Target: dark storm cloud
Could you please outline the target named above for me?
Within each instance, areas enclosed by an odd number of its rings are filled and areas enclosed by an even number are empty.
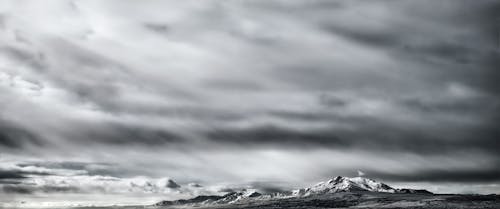
[[[123,101],[121,97],[130,95],[130,90],[137,88],[149,93],[174,95],[177,97],[182,97],[195,98],[196,96],[178,87],[169,84],[160,80],[146,78],[153,86],[158,85],[158,88],[143,89],[145,85],[136,81],[142,78],[132,72],[138,71],[130,66],[125,66],[122,61],[111,58],[106,54],[89,50],[65,39],[58,38],[48,40],[47,42],[53,53],[57,54],[56,56],[64,60],[62,63],[60,60],[50,60],[49,62],[55,70],[48,75],[50,80],[73,94],[79,102],[87,102],[95,105],[104,111],[111,113],[125,113],[140,110],[147,112],[154,104],[149,104],[144,107],[127,103],[130,101]],[[63,72],[67,68],[81,69],[80,73],[62,75],[58,72]],[[100,72],[105,72],[104,75]]]
[[[0,120],[0,146],[17,149],[21,148],[24,146],[32,145],[37,146],[43,146],[43,140],[35,133],[24,128],[18,126],[14,124],[1,119]]]
[[[37,187],[30,185],[26,185],[18,184],[16,185],[4,185],[0,186],[5,193],[10,194],[31,194],[36,192],[51,193],[62,193],[69,192],[73,193],[82,191],[78,188],[73,186],[47,186]]]
[[[124,144],[155,145],[167,144],[172,143],[180,143],[184,142],[183,136],[179,135],[174,132],[169,131],[164,129],[157,129],[146,127],[139,127],[129,126],[117,124],[113,124],[109,125],[106,125],[102,127],[91,127],[88,131],[81,133],[83,134],[82,138],[89,140],[95,140],[98,142],[117,145]]]
[[[55,185],[57,186],[44,186],[40,188],[38,188],[36,189],[46,193],[53,193],[53,192],[57,193],[72,192],[72,193],[76,192],[80,192],[80,190],[78,187],[74,186],[59,186]]]
[[[425,101],[421,99],[415,98],[411,98],[407,99],[401,100],[401,104],[411,109],[414,109],[425,112],[434,112],[438,113],[447,112],[456,112],[467,113],[476,112],[482,108],[493,110],[498,109],[499,105],[494,101],[482,100],[487,103],[481,103],[481,99],[470,100],[464,101]]]
[[[319,103],[329,107],[341,107],[347,105],[348,101],[345,100],[341,98],[336,97],[331,95],[325,94],[321,94],[319,98]]]
[[[169,29],[168,25],[164,24],[152,23],[147,23],[143,25],[148,29],[158,33],[168,33]]]
[[[82,127],[67,136],[72,137],[76,143],[85,143],[92,142],[114,145],[130,145],[132,144],[152,146],[162,144],[181,144],[185,142],[184,137],[178,133],[162,129],[114,123],[108,124],[93,125],[86,127]],[[51,142],[36,134],[36,133],[20,127],[17,127],[10,123],[0,121],[0,145],[12,149],[20,149],[26,146],[45,146]],[[59,166],[70,166],[69,164]],[[77,166],[75,163],[73,166]]]
[[[219,79],[221,80],[215,79],[213,79],[206,82],[205,85],[212,88],[220,89],[224,91],[233,91],[237,92],[244,91],[262,91],[266,89],[262,86],[261,86],[255,82],[246,80],[237,80],[233,79],[229,80],[225,80]]]
[[[379,5],[375,4],[373,8],[393,8],[399,10],[395,13],[404,12],[406,16],[401,19],[390,19],[376,18],[372,20],[375,24],[369,25],[365,22],[352,22],[348,24],[344,24],[334,21],[327,21],[320,23],[319,27],[330,33],[341,36],[353,42],[366,46],[370,46],[390,54],[397,59],[401,59],[408,62],[408,66],[400,66],[407,69],[413,63],[420,67],[420,71],[434,75],[434,78],[427,78],[432,80],[437,79],[443,81],[455,79],[460,80],[494,94],[498,94],[498,87],[493,79],[498,73],[494,66],[500,59],[498,47],[498,36],[500,29],[500,14],[494,11],[500,8],[500,4],[495,1],[470,2],[466,1],[445,1],[438,4],[431,4],[424,2],[395,2],[391,4]],[[456,29],[463,30],[462,32],[452,31]]]
[[[37,171],[25,171],[17,169],[3,170],[2,168],[0,171],[0,179],[20,179],[29,178],[29,176],[33,175],[44,176],[49,175],[51,174],[47,172]]]
[[[454,63],[461,64],[466,64],[472,61],[474,55],[482,52],[470,47],[471,46],[464,45],[461,41],[449,40],[445,37],[439,40],[429,40],[424,43],[412,44],[411,35],[406,35],[395,30],[393,31],[380,29],[380,31],[370,31],[365,29],[357,28],[352,29],[348,28],[336,28],[336,26],[326,27],[326,29],[331,32],[342,36],[348,39],[361,44],[380,48],[392,52],[396,55],[404,57],[408,59],[419,59],[424,62],[424,58],[435,58],[448,60]]]
[[[34,69],[38,69],[36,70],[41,71],[45,69],[44,56],[42,53],[37,54],[23,49],[8,46],[1,49],[0,50],[0,51],[8,56],[12,59],[16,60],[21,63],[27,65],[31,66]]]
[[[22,181],[18,180],[13,180],[7,179],[9,180],[0,180],[0,185],[13,185],[22,184]]]
[[[318,131],[310,131],[306,132],[295,130],[285,129],[272,126],[266,126],[240,130],[231,129],[227,130],[215,130],[205,133],[207,137],[215,142],[240,144],[244,146],[249,145],[258,145],[256,146],[277,144],[287,146],[315,146],[334,145],[345,146],[345,142],[341,140],[333,133]]]
[[[256,146],[263,146],[272,145],[280,147],[318,147],[347,148],[386,151],[404,151],[416,153],[426,153],[441,154],[467,150],[483,152],[497,156],[496,147],[499,146],[497,138],[500,137],[500,133],[496,127],[500,122],[499,118],[500,102],[493,96],[479,96],[472,98],[465,98],[453,99],[428,97],[430,98],[409,97],[405,96],[388,102],[395,108],[403,108],[405,114],[414,115],[419,117],[424,116],[423,122],[395,122],[388,118],[376,116],[351,116],[330,110],[342,110],[357,102],[354,100],[325,94],[321,94],[318,98],[318,103],[325,106],[326,110],[318,112],[310,111],[275,111],[267,113],[288,122],[301,121],[308,123],[322,121],[322,122],[345,125],[319,128],[286,128],[270,124],[245,128],[230,128],[214,129],[205,133],[208,138],[217,142]],[[468,117],[481,117],[481,123],[475,125],[464,123],[459,120],[442,120],[444,118],[456,115],[462,115]],[[440,128],[429,128],[433,123]],[[437,114],[442,116],[434,118]]]
[[[0,179],[19,179],[26,178],[23,174],[25,173],[21,173],[16,171],[8,171],[0,170]]]
[[[334,25],[323,25],[323,29],[327,31],[335,34],[340,35],[346,38],[364,45],[369,45],[379,47],[390,48],[396,46],[400,44],[398,34],[392,33],[385,31],[370,31],[366,29],[360,28],[344,28]]]
[[[28,186],[10,185],[3,185],[5,186],[1,186],[2,189],[5,193],[10,194],[8,193],[21,194],[32,194],[33,192],[32,188]]]
[[[451,153],[459,151],[479,151],[498,156],[496,148],[500,145],[497,139],[500,135],[500,133],[495,127],[483,128],[476,130],[459,131],[449,130],[449,133],[443,133],[423,132],[403,127],[379,125],[377,120],[372,120],[368,118],[363,122],[359,122],[358,125],[364,124],[354,130],[339,129],[335,130],[335,128],[310,130],[305,131],[282,128],[271,126],[267,126],[244,129],[213,130],[205,134],[209,139],[222,144],[231,144],[245,146],[266,146],[271,145],[284,148],[314,148],[325,147],[345,149],[360,149],[384,151],[401,151],[424,154],[440,154]]]
[[[500,169],[496,168],[484,168],[480,169],[466,169],[468,170],[453,169],[443,170],[445,169],[422,170],[412,173],[401,173],[397,174],[391,173],[385,173],[377,171],[373,172],[367,172],[370,177],[378,178],[389,181],[401,181],[424,182],[496,182],[500,181]]]
[[[175,188],[173,189],[177,188],[180,188],[181,186],[177,184],[177,183],[170,179],[169,179],[166,184],[165,186],[169,188]]]
[[[85,102],[91,102],[105,109],[111,108],[114,106],[111,98],[115,98],[120,94],[116,85],[117,79],[127,77],[126,73],[122,66],[117,62],[110,59],[100,54],[83,48],[63,39],[52,39],[47,42],[50,46],[51,50],[55,50],[63,61],[50,59],[46,61],[51,65],[53,70],[45,75],[50,79],[57,84],[69,90],[77,98]],[[82,74],[66,75],[59,75],[58,70],[65,68],[74,68],[82,70]],[[98,76],[100,70],[106,70],[110,73],[105,76]],[[73,77],[80,76],[80,78]]]

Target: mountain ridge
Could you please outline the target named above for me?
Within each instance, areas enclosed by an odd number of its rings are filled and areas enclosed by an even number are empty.
[[[338,176],[327,181],[317,183],[311,187],[303,188],[285,192],[278,192],[267,194],[262,194],[254,190],[244,190],[237,192],[230,192],[223,195],[202,195],[189,199],[184,199],[169,201],[162,201],[153,205],[156,206],[162,206],[185,205],[193,206],[208,205],[219,205],[239,203],[247,201],[251,201],[268,200],[293,198],[308,197],[316,195],[321,195],[348,192],[363,192],[386,193],[409,194],[424,194],[430,195],[434,193],[421,189],[408,189],[406,188],[396,189],[384,183],[372,179],[361,177],[346,177]]]

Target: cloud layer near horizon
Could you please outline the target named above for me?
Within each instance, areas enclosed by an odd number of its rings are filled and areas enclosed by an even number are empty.
[[[170,177],[183,184],[198,182],[209,185],[225,183],[278,182],[287,186],[309,183],[336,175],[355,175],[359,169],[370,177],[398,183],[440,183],[494,185],[493,189],[480,187],[471,192],[498,192],[500,178],[499,131],[499,52],[498,33],[500,3],[493,1],[292,1],[149,1],[145,2],[123,1],[5,1],[0,4],[0,181],[4,193],[53,192],[48,190],[15,190],[19,185],[60,174],[19,172],[19,166],[35,162],[32,166],[40,169],[74,162],[113,166],[96,171],[86,167],[80,167],[87,179],[102,176],[124,180],[140,176],[155,179]],[[78,188],[67,192],[80,192]]]

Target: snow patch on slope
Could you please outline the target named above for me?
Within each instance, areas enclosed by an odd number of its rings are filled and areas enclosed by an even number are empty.
[[[395,193],[397,190],[385,184],[371,179],[360,177],[355,177],[351,178],[338,176],[336,178],[332,179],[325,182],[321,182],[311,187],[292,191],[294,196],[307,196],[313,194],[333,193],[338,192],[366,191],[374,192],[378,192]]]

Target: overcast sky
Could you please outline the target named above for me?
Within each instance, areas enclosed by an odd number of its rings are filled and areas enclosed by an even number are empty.
[[[435,192],[500,193],[500,70],[500,18],[500,2],[491,0],[471,1],[295,1],[283,0],[229,1],[46,1],[2,0],[0,4],[0,201],[3,205],[25,203],[48,204],[54,201],[114,201],[118,203],[150,203],[161,200],[225,191],[232,188],[245,187],[271,191],[301,187],[339,175],[356,176],[359,171],[369,177],[397,186],[423,188]]]

